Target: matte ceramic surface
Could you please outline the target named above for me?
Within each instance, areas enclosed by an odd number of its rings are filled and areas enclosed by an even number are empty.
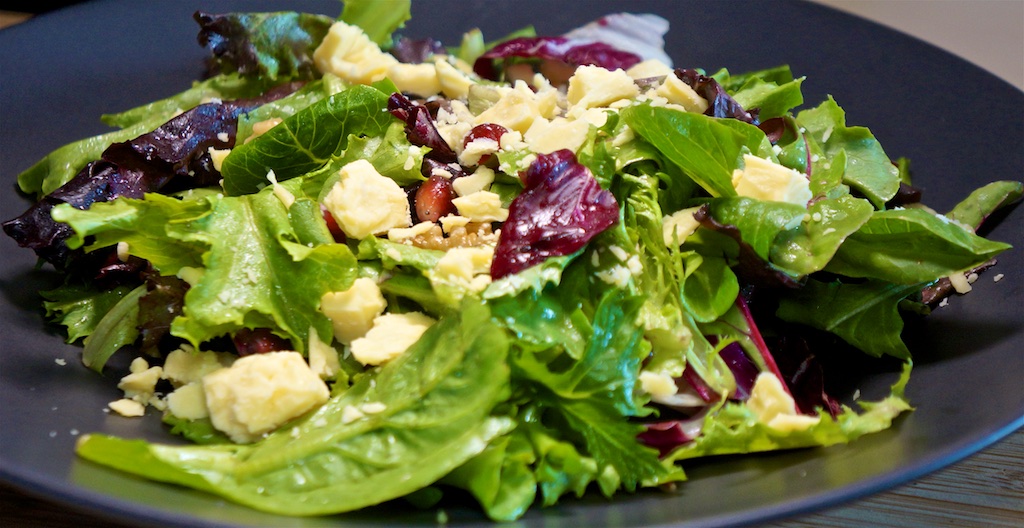
[[[903,483],[968,455],[1024,424],[1024,353],[1023,252],[1016,248],[1002,256],[997,269],[982,276],[969,295],[955,298],[923,323],[909,325],[905,334],[915,355],[915,370],[907,394],[918,409],[898,420],[893,429],[844,446],[697,462],[686,467],[691,480],[672,493],[646,492],[607,500],[595,495],[530,512],[516,525],[553,527],[678,525],[717,526],[769,519],[834,504]],[[658,12],[673,23],[666,46],[678,65],[744,71],[789,63],[796,75],[806,75],[804,95],[811,106],[831,93],[846,110],[849,124],[869,126],[892,157],[910,157],[917,183],[925,188],[926,202],[944,212],[979,184],[998,179],[1020,179],[1024,170],[1024,94],[974,66],[919,41],[820,6],[787,2],[677,2],[628,2],[631,12]],[[34,256],[3,236],[0,245],[0,478],[28,491],[81,508],[146,524],[193,526],[374,526],[436,523],[437,510],[417,511],[398,503],[327,519],[290,519],[261,514],[198,492],[140,480],[74,458],[76,434],[98,432],[174,442],[155,416],[130,420],[103,413],[106,403],[118,397],[116,367],[103,378],[79,365],[80,347],[63,344],[61,332],[44,324],[36,291],[53,286],[57,278],[47,269],[36,270]],[[179,92],[201,74],[204,51],[196,43],[192,11],[296,9],[338,15],[341,5],[333,1],[98,1],[56,12],[0,32],[0,186],[0,219],[19,215],[29,203],[13,191],[16,175],[55,147],[106,130],[97,117]],[[531,23],[543,34],[556,34],[628,4],[593,1],[568,4],[540,1],[418,1],[407,36],[434,36],[454,44],[462,31],[478,25],[490,39]],[[469,526],[487,523],[474,507],[457,502],[445,505],[451,524]],[[988,235],[1024,247],[1019,209]],[[892,374],[865,375],[849,385],[867,396],[883,394]]]

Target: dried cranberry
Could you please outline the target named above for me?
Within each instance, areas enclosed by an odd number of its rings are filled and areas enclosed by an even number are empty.
[[[529,167],[524,178],[525,190],[511,202],[508,218],[503,226],[491,268],[491,276],[496,279],[515,273],[542,262],[549,257],[568,255],[583,247],[591,238],[619,221],[618,203],[610,192],[602,189],[589,170],[578,162],[572,151],[564,149],[545,155],[540,155]]]
[[[243,328],[236,333],[232,340],[239,356],[245,356],[293,349],[289,341],[274,334],[268,328],[247,329]]]
[[[333,239],[338,243],[345,243],[347,239],[346,235],[340,227],[335,219],[328,209],[321,204],[320,208],[327,227]]]
[[[503,134],[510,132],[507,128],[499,124],[493,123],[486,123],[476,126],[467,133],[463,141],[464,148],[472,142],[478,139],[490,139],[500,144],[500,140]],[[479,158],[478,164],[483,165],[491,158],[491,154],[485,154]]]

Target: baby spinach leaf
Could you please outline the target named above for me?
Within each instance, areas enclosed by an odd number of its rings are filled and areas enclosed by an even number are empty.
[[[712,217],[721,224],[734,226],[739,230],[743,241],[751,246],[759,257],[767,261],[772,244],[783,230],[795,228],[808,212],[804,206],[782,202],[765,201],[743,197],[711,199],[707,204]]]
[[[385,111],[388,95],[372,87],[356,86],[342,92],[328,97],[287,118],[280,124],[245,144],[236,146],[224,160],[221,169],[224,180],[224,189],[228,194],[237,195],[254,192],[265,184],[268,171],[273,170],[278,180],[282,181],[305,174],[325,165],[334,156],[341,154],[346,149],[350,135],[378,136],[383,134],[394,119]]]
[[[797,121],[806,131],[806,136],[811,146],[811,152],[823,159],[831,159],[841,150],[845,150],[847,160],[846,169],[843,175],[843,182],[862,193],[879,209],[896,194],[899,188],[899,176],[898,171],[875,138],[866,127],[847,127],[845,113],[831,97],[816,108],[802,111],[797,116]]]
[[[701,323],[713,321],[731,308],[739,291],[739,281],[724,258],[710,256],[704,257],[692,252],[685,260],[686,273],[682,285],[682,299],[685,306],[696,321]]]
[[[923,283],[977,266],[1009,248],[1007,244],[982,238],[949,221],[921,209],[898,209],[886,211],[876,211],[868,221],[842,244],[824,270],[851,277],[875,278],[901,284]]]
[[[431,484],[480,453],[492,440],[512,429],[511,419],[490,417],[494,406],[509,396],[508,341],[501,329],[491,322],[486,307],[474,304],[432,326],[414,346],[372,375],[361,377],[353,386],[308,415],[251,445],[170,446],[99,435],[84,436],[76,448],[80,457],[144,477],[206,490],[259,510],[288,515],[316,515],[349,511],[397,498]],[[368,402],[383,404],[384,410],[350,422],[343,419],[346,409],[358,408]]]
[[[712,196],[735,196],[736,192],[732,185],[732,173],[738,166],[738,162],[748,138],[733,128],[707,116],[648,105],[634,105],[621,110],[620,115],[627,125],[654,147],[670,162],[680,168]]]
[[[795,228],[782,232],[772,245],[770,255],[771,262],[794,275],[806,275],[820,270],[824,268],[847,237],[858,230],[871,216],[874,210],[871,204],[865,200],[846,195],[835,199],[826,199],[813,202],[808,209],[810,220],[802,223]]]

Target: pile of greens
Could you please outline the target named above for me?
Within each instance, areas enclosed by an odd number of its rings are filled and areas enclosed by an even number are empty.
[[[220,72],[174,97],[103,118],[119,130],[59,148],[19,177],[19,187],[41,200],[23,216],[5,223],[4,231],[69,275],[65,287],[44,294],[49,315],[68,327],[68,341],[84,340],[83,362],[98,371],[125,344],[159,356],[169,342],[224,351],[256,335],[305,354],[312,339],[332,343],[332,324],[319,308],[323,294],[347,289],[357,277],[375,277],[394,311],[424,311],[438,320],[409,351],[380,367],[366,368],[345,355],[328,403],[253,444],[234,445],[206,422],[166,418],[176,431],[202,445],[172,446],[94,434],[83,437],[77,452],[87,459],[144,477],[208,491],[260,510],[289,515],[330,515],[404,497],[419,506],[436,504],[447,487],[467,490],[493,520],[515,520],[537,501],[546,506],[594,487],[606,495],[685,480],[680,461],[695,457],[836,444],[887,428],[909,405],[902,395],[911,371],[901,312],[926,313],[952,275],[977,271],[1008,246],[973,233],[986,216],[1021,196],[1020,182],[997,182],[981,188],[943,216],[918,204],[905,163],[894,163],[867,129],[850,125],[834,99],[802,111],[801,81],[785,67],[744,74],[677,70],[711,105],[705,115],[638,103],[612,113],[577,152],[539,159],[552,165],[532,177],[498,173],[493,188],[514,211],[501,234],[546,227],[531,212],[551,206],[557,215],[584,217],[586,236],[552,248],[550,237],[523,237],[515,251],[541,257],[496,279],[481,293],[447,282],[433,271],[444,253],[375,238],[335,241],[319,205],[344,164],[361,158],[408,190],[422,184],[432,149],[410,150],[418,136],[387,110],[395,88],[389,81],[353,86],[317,72],[309,57],[334,20],[296,12],[218,15],[197,14],[201,41],[213,51]],[[903,366],[889,396],[852,409],[832,396],[820,355],[858,352],[891,357]],[[807,206],[737,196],[731,178],[747,153],[808,174],[813,198]],[[818,420],[802,430],[772,427],[747,405],[756,377],[765,372],[777,377],[801,414]],[[409,54],[416,43],[392,39],[410,12],[374,9],[371,1],[347,1],[341,20],[362,27],[377,44]],[[665,244],[664,217],[689,208],[700,227],[680,244]],[[671,377],[680,389],[676,404],[656,403],[643,387],[641,372]],[[594,199],[566,212],[544,200],[572,182]],[[447,52],[473,63],[490,47],[475,33]],[[344,408],[368,401],[384,403],[386,411],[350,423],[342,419]],[[622,282],[595,279],[632,258],[640,265]],[[266,182],[266,166],[296,201],[286,207]],[[579,213],[598,202],[614,204],[607,222]],[[248,142],[253,124],[276,117],[283,123]],[[209,158],[208,148],[234,148],[217,171]],[[117,244],[126,242],[131,257],[116,258]],[[526,29],[502,41],[533,37]]]

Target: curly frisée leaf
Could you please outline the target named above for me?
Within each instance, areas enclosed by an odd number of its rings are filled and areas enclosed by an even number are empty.
[[[317,410],[256,443],[245,445],[171,446],[99,435],[86,435],[78,442],[77,453],[88,460],[152,479],[174,483],[214,493],[262,511],[290,515],[317,515],[349,511],[395,499],[431,484],[480,453],[496,438],[512,428],[510,419],[490,416],[495,405],[508,397],[509,370],[506,361],[508,341],[503,332],[490,321],[488,309],[481,304],[467,304],[458,316],[448,317],[429,329],[411,349],[373,374],[365,376]],[[345,409],[357,408],[369,402],[382,404],[383,410],[346,423]]]

